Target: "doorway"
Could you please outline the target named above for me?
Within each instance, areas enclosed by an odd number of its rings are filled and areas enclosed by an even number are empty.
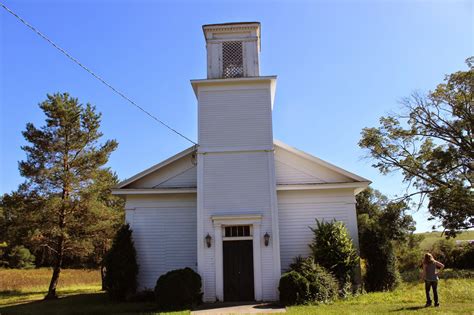
[[[254,280],[253,257],[253,240],[227,240],[223,242],[223,259],[224,301],[254,301]]]

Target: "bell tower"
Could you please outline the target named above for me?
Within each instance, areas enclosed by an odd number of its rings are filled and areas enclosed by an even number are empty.
[[[206,41],[207,51],[207,79],[225,78],[254,77],[259,76],[260,31],[260,23],[256,22],[248,22],[246,23],[233,23],[209,25],[204,25],[203,29]]]
[[[280,275],[280,253],[272,124],[272,112],[276,83],[276,76],[260,76],[259,65],[260,41],[260,22],[245,22],[205,25],[203,27],[207,50],[207,79],[191,80],[198,102],[197,198],[197,232],[198,270],[203,280],[204,301],[228,301],[232,299],[229,289],[229,280],[247,284],[249,288],[241,288],[236,291],[252,290],[255,300],[278,300],[277,288]],[[245,279],[230,279],[227,270],[237,267],[226,266],[232,259],[223,260],[223,251],[229,257],[233,252],[226,246],[231,239],[225,230],[234,227],[250,234],[245,236],[247,242],[252,239],[248,261],[254,267]]]

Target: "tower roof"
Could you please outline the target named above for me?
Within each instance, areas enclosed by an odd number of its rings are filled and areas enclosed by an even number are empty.
[[[234,22],[211,24],[207,24],[202,26],[203,32],[206,40],[211,39],[214,37],[212,34],[223,33],[237,33],[244,30],[255,30],[258,43],[258,48],[260,51],[260,26],[261,26],[260,22],[253,21],[255,22]]]

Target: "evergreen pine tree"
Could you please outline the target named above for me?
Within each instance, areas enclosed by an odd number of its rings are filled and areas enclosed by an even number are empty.
[[[105,258],[105,271],[104,286],[110,297],[116,300],[124,300],[128,297],[136,292],[137,286],[137,282],[138,266],[136,260],[136,251],[132,239],[132,232],[129,225],[127,224],[121,227],[114,238],[112,246]]]
[[[46,116],[46,124],[40,128],[35,127],[32,123],[27,124],[23,136],[29,144],[22,147],[27,155],[27,159],[19,163],[20,174],[28,179],[26,185],[29,194],[33,192],[44,199],[40,208],[35,209],[35,216],[36,228],[32,237],[41,246],[49,249],[53,256],[53,273],[46,298],[56,298],[56,288],[66,252],[85,251],[90,245],[88,239],[91,234],[89,227],[97,223],[98,215],[101,209],[97,205],[104,205],[97,188],[104,179],[104,174],[110,174],[110,170],[104,167],[110,155],[118,145],[115,140],[109,140],[102,144],[98,142],[103,134],[99,131],[101,114],[95,113],[95,107],[89,104],[85,105],[80,104],[78,99],[70,97],[67,93],[48,95],[46,100],[39,105]],[[119,217],[114,211],[109,211],[110,216]]]

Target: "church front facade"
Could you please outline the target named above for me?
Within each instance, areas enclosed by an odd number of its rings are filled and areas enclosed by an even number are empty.
[[[141,289],[153,288],[159,276],[173,269],[191,267],[202,276],[204,301],[273,301],[278,299],[278,280],[296,255],[308,256],[312,233],[309,227],[315,225],[315,219],[330,221],[334,219],[345,222],[354,242],[358,244],[355,205],[355,195],[368,186],[368,180],[273,139],[272,114],[277,76],[260,76],[260,24],[256,22],[203,25],[207,50],[207,79],[190,81],[198,102],[198,144],[120,183],[112,193],[126,197],[126,221],[131,225],[139,263],[139,284]]]

